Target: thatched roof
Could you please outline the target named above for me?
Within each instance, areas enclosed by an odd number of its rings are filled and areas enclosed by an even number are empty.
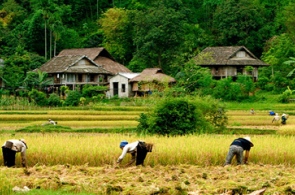
[[[53,58],[49,61],[44,64],[39,68],[34,70],[35,71],[39,69],[43,72],[52,73],[95,73],[112,74],[106,70],[101,66],[98,65],[86,56],[84,55],[77,55],[71,56],[73,55],[69,55],[67,56],[58,56]],[[81,59],[84,59],[90,62],[91,66],[84,66],[78,65],[80,66],[75,66]]]
[[[131,79],[130,82],[151,82],[155,81],[160,82],[164,82],[173,83],[177,81],[172,77],[168,76],[169,75],[164,74],[160,68],[148,68],[146,69],[145,69],[137,76]]]
[[[248,66],[246,65],[253,66],[267,66],[269,65],[265,63],[259,59],[245,47],[243,46],[223,46],[219,47],[209,47],[205,48],[202,52],[195,57],[195,59],[200,66],[204,65],[208,66],[213,65],[239,65]],[[238,52],[243,51],[247,54],[246,55],[245,57],[238,57],[236,56]]]
[[[108,51],[102,47],[97,47],[99,48],[81,48],[69,49],[65,49],[60,52],[58,56],[78,55],[86,55],[89,59],[93,60],[96,64],[103,66],[103,68],[110,72],[114,74],[116,74],[119,72],[131,72],[128,68],[121,64],[115,61]]]

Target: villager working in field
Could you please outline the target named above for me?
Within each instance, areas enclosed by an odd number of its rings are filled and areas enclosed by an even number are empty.
[[[126,166],[129,166],[136,161],[136,166],[139,165],[143,165],[147,154],[147,152],[152,152],[152,150],[153,144],[149,143],[146,143],[142,141],[138,141],[130,143],[129,143],[126,141],[122,141],[119,146],[122,150],[122,154],[120,156],[117,161],[117,163],[120,163],[123,159],[127,153],[130,153],[132,157],[130,161]]]
[[[224,166],[229,165],[230,165],[232,160],[235,155],[236,157],[238,166],[239,165],[241,165],[243,160],[243,153],[245,150],[244,164],[247,164],[251,147],[255,146],[252,144],[250,137],[245,137],[243,138],[239,138],[234,140],[231,144],[226,159]]]
[[[275,113],[275,115],[272,121],[272,124],[275,120],[277,123],[280,119],[280,115],[279,117],[278,113]]]
[[[48,119],[49,123],[49,124],[56,125],[58,123],[50,119]]]
[[[251,108],[250,111],[250,112],[253,116],[255,113],[253,108]]]
[[[15,159],[16,153],[20,152],[21,154],[22,165],[23,167],[27,167],[26,156],[26,151],[28,148],[25,140],[23,139],[15,140],[17,139],[10,139],[12,140],[8,140],[3,144],[2,149],[4,165],[8,167],[12,167],[15,166]]]
[[[275,112],[271,110],[270,112],[269,110],[269,115],[274,116],[275,114]]]
[[[286,120],[288,119],[288,115],[287,115],[284,113],[283,113],[281,118],[281,122],[282,124],[286,124]]]

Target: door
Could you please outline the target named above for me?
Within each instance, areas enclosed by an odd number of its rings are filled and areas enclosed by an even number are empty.
[[[119,92],[118,86],[118,82],[113,82],[113,93],[114,97],[116,95],[118,95],[118,90]]]

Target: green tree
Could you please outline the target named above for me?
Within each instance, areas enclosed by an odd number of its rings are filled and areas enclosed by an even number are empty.
[[[143,123],[139,125],[138,129],[140,133],[145,132],[152,134],[157,134],[166,136],[173,135],[181,135],[192,134],[196,132],[201,131],[204,127],[205,120],[200,111],[195,105],[183,99],[171,99],[160,103],[159,102],[150,119],[144,115],[141,115],[142,118],[139,121]],[[147,127],[147,129],[142,129],[143,127]],[[149,122],[146,122],[145,119],[149,120]]]
[[[178,73],[177,74],[175,78],[177,81],[177,86],[183,87],[184,88],[186,92],[190,93],[194,92],[198,92],[201,94],[208,94],[211,92],[214,81],[211,74],[210,70],[207,68],[201,68],[203,67],[197,65],[195,61],[196,60],[190,60],[189,62],[185,63],[185,64],[182,70]]]
[[[132,34],[132,25],[129,11],[124,9],[118,8],[111,8],[106,11],[102,16],[102,17],[99,21],[104,37],[103,46],[112,54],[114,58],[123,63],[126,63],[126,60],[130,61],[131,59],[133,49]]]
[[[193,42],[186,42],[185,38],[195,37],[198,35],[191,31],[197,27],[197,26],[189,24],[188,19],[183,11],[175,9],[172,5],[171,7],[165,5],[165,1],[159,1],[159,2],[146,10],[136,11],[134,18],[134,32],[133,39],[136,49],[134,56],[129,66],[134,71],[140,71],[144,68],[151,67],[160,67],[166,74],[173,73],[172,65],[177,64],[184,61],[184,59],[180,60],[178,56],[183,58],[182,54],[193,47]],[[183,43],[189,44],[191,45],[183,45]],[[182,7],[181,3],[178,7]]]
[[[291,73],[293,68],[291,64],[285,63],[284,62],[288,61],[289,57],[291,56],[295,56],[295,47],[290,38],[288,34],[281,34],[280,36],[276,36],[269,40],[266,45],[265,50],[265,51],[262,56],[262,60],[268,64],[270,64],[270,67],[266,68],[260,70],[260,77],[264,77],[271,78],[270,81],[273,86],[273,88],[268,88],[273,90],[279,92],[283,89],[281,88],[290,85],[290,80],[285,78]],[[281,75],[283,78],[279,78]],[[281,82],[278,82],[282,80],[285,80]],[[280,84],[284,84],[282,85],[280,87]]]
[[[253,3],[253,1],[245,0],[225,0],[218,6],[214,14],[214,20],[213,24],[214,28],[214,33],[217,39],[217,45],[243,45],[259,56],[262,52],[262,46],[266,38],[270,37],[269,33],[265,32],[261,33],[260,31],[265,23],[265,19],[262,14],[263,13],[261,8]]]
[[[291,66],[295,65],[295,58],[294,57],[290,57],[290,60],[285,61],[283,64],[285,64]],[[295,67],[293,70],[289,72],[287,76],[290,77],[292,76],[295,70]]]
[[[29,72],[24,80],[24,86],[30,90],[30,89],[35,88],[39,90],[40,91],[46,86],[53,84],[53,80],[48,78],[48,74],[39,70],[36,72]]]

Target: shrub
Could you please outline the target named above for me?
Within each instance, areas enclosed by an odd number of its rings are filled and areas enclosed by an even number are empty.
[[[50,95],[48,99],[48,105],[51,106],[60,106],[61,104],[61,103],[60,99],[58,95],[54,93],[50,94]]]
[[[34,89],[30,91],[29,94],[30,99],[34,101],[37,105],[41,106],[45,106],[48,105],[47,98],[46,99],[46,94],[35,89]]]
[[[80,92],[76,91],[70,91],[68,94],[68,95],[64,103],[65,106],[78,106],[80,102],[81,94]]]
[[[147,115],[143,114],[140,115],[138,129],[137,129],[139,133],[146,133],[164,135],[181,135],[192,134],[196,132],[201,132],[206,126],[206,121],[201,112],[196,106],[196,105],[183,98],[177,99],[171,99],[158,103],[158,104],[152,114]]]
[[[103,94],[104,96],[104,92],[107,91],[108,88],[105,86],[94,86],[87,84],[83,86],[82,93],[83,97],[91,97]]]

